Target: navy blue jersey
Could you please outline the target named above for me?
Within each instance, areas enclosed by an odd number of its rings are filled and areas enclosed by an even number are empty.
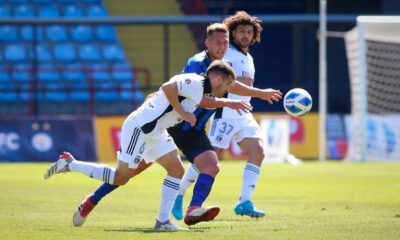
[[[207,69],[211,62],[206,50],[195,55],[188,60],[182,73],[189,73],[206,74]],[[184,121],[174,126],[174,128],[179,128],[183,130],[205,130],[206,125],[208,120],[211,116],[217,109],[207,109],[198,107],[193,114],[196,116],[196,124],[192,128],[189,122]],[[225,59],[222,59],[226,62],[232,65],[230,62]]]

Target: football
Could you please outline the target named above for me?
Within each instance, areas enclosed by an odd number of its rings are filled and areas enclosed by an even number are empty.
[[[309,112],[312,106],[312,98],[310,94],[305,90],[300,88],[294,88],[285,94],[283,102],[284,107],[287,113],[291,115],[296,117],[300,117],[303,116]]]

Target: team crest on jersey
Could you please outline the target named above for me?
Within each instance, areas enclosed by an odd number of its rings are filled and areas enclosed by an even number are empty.
[[[135,157],[134,162],[136,164],[137,164],[142,160],[141,155],[140,157],[139,155]]]
[[[223,139],[222,135],[218,135],[216,138],[216,139],[218,142],[222,141],[222,137]]]
[[[185,84],[187,85],[191,84],[191,80],[189,79],[185,79]]]

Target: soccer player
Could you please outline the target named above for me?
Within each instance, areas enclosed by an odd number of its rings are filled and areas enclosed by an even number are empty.
[[[216,109],[210,109],[198,108],[195,112],[197,119],[196,125],[192,128],[186,121],[168,129],[168,131],[177,145],[188,159],[192,163],[188,169],[180,186],[180,191],[175,202],[172,212],[176,219],[183,219],[182,206],[183,196],[186,190],[192,183],[196,182],[193,191],[193,197],[184,220],[187,225],[192,225],[202,221],[208,221],[214,218],[219,211],[218,207],[201,208],[201,206],[209,194],[215,178],[219,171],[218,157],[205,132],[205,126],[210,116],[214,113]],[[207,29],[207,34],[206,45],[208,50],[197,54],[188,60],[183,72],[187,73],[190,72],[201,73],[213,60],[222,58],[227,51],[229,38],[229,30],[225,24],[212,24]],[[278,102],[282,95],[280,91],[269,89],[259,89],[247,86],[237,82],[230,88],[229,93],[233,92],[241,95],[257,97],[266,100],[272,104],[272,100]],[[186,139],[198,139],[197,142],[186,141]],[[222,59],[228,62],[230,60]],[[242,113],[238,112],[239,116]]]
[[[248,160],[243,172],[243,182],[241,194],[238,202],[234,209],[235,214],[246,215],[252,217],[263,217],[266,213],[256,209],[250,200],[256,185],[260,171],[260,167],[264,157],[263,142],[260,128],[251,113],[239,114],[226,108],[219,108],[215,113],[209,133],[209,138],[212,144],[216,149],[219,156],[222,149],[227,149],[232,138],[235,140],[241,148],[248,155]],[[252,56],[248,52],[249,46],[260,41],[260,36],[262,29],[260,20],[256,17],[251,17],[245,11],[241,11],[223,21],[228,28],[231,41],[229,47],[224,56],[231,63],[237,74],[237,82],[235,85],[239,86],[238,82],[241,82],[249,86],[253,86],[255,70]],[[181,218],[182,200],[187,188],[200,177],[198,169],[192,164],[188,168],[184,177],[181,182],[180,189],[172,212],[177,219]],[[251,98],[237,95],[230,89],[228,96],[229,99],[236,99],[249,102]],[[281,98],[282,94],[277,92],[272,92],[275,99]]]
[[[184,173],[184,169],[179,156],[176,146],[165,129],[184,120],[192,126],[196,124],[196,118],[193,112],[200,103],[204,95],[210,94],[217,97],[222,97],[229,89],[236,77],[234,70],[226,63],[222,61],[215,61],[207,68],[206,77],[195,74],[183,74],[175,76],[161,86],[160,90],[153,94],[136,110],[127,117],[121,129],[121,141],[116,170],[104,164],[97,164],[76,160],[71,154],[66,152],[44,173],[45,180],[57,173],[73,171],[78,172],[112,185],[125,185],[134,174],[140,164],[157,162],[166,169],[167,173],[163,183],[161,192],[162,198],[158,216],[155,227],[156,230],[187,230],[170,222],[170,213],[179,188],[180,181]]]

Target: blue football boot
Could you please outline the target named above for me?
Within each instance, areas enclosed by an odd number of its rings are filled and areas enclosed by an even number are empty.
[[[182,207],[183,197],[182,195],[178,195],[175,201],[172,211],[173,216],[178,220],[181,220],[183,218],[183,214]]]
[[[265,212],[258,210],[254,208],[254,204],[250,201],[248,201],[241,203],[236,205],[236,206],[234,209],[235,213],[238,215],[246,215],[255,218],[260,218],[265,216]]]

